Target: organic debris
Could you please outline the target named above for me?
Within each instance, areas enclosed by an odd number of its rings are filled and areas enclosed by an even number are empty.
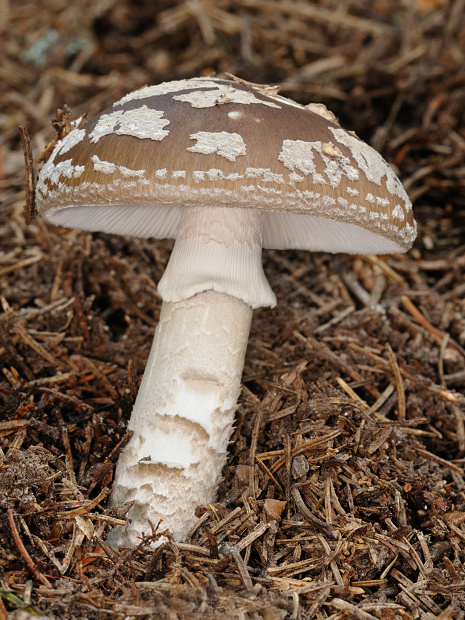
[[[463,0],[353,1],[189,0],[185,2],[135,3],[129,1],[26,2],[17,4],[0,3],[1,52],[0,237],[0,618],[185,618],[202,617],[340,620],[465,620],[465,123],[465,6]],[[276,310],[258,309],[253,323],[231,451],[216,504],[197,507],[195,525],[183,543],[174,542],[161,523],[149,523],[137,549],[113,549],[105,540],[111,527],[125,524],[129,505],[106,509],[115,463],[130,435],[126,427],[162,304],[157,288],[173,242],[134,239],[60,229],[34,217],[30,191],[27,198],[29,227],[24,226],[24,162],[18,126],[28,127],[34,156],[49,152],[47,145],[85,113],[94,114],[142,85],[214,73],[265,85],[302,103],[321,102],[337,115],[341,124],[377,148],[395,166],[415,204],[420,236],[408,256],[331,256],[321,253],[265,251],[265,272],[279,300]],[[28,188],[33,187],[33,157],[28,154]]]

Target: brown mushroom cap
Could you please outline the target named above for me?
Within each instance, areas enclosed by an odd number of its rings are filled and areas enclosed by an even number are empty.
[[[195,78],[146,87],[127,95],[81,128],[76,128],[57,144],[51,157],[40,172],[36,195],[39,212],[54,223],[71,227],[145,237],[175,238],[182,208],[198,205],[251,208],[264,210],[264,247],[283,249],[288,248],[363,253],[399,252],[409,249],[417,233],[409,199],[396,175],[376,151],[329,119],[281,96],[228,80],[209,78]]]

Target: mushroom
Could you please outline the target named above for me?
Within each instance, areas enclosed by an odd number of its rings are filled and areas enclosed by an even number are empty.
[[[110,542],[121,547],[135,545],[141,533],[162,519],[162,527],[168,527],[176,539],[184,538],[194,522],[195,506],[214,501],[232,431],[252,313],[256,307],[274,307],[277,301],[266,279],[261,262],[261,247],[355,253],[396,253],[408,250],[417,234],[410,201],[395,173],[376,151],[339,126],[323,105],[306,108],[277,94],[277,89],[213,78],[194,78],[145,87],[129,94],[82,127],[75,128],[58,143],[40,173],[36,193],[39,212],[56,225],[144,237],[176,239],[171,257],[158,289],[164,301],[150,354],[128,427],[134,432],[118,463],[111,500],[114,506],[131,500],[130,525],[113,529]]]

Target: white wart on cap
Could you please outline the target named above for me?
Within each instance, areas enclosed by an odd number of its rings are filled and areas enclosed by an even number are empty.
[[[264,247],[282,249],[290,248],[357,253],[387,253],[407,251],[415,238],[416,228],[408,196],[391,168],[377,152],[326,116],[274,94],[264,94],[260,89],[224,79],[196,78],[147,87],[127,95],[82,128],[75,129],[59,143],[41,172],[36,194],[39,212],[54,223],[78,228],[145,237],[175,238],[183,208],[200,205],[264,210]]]

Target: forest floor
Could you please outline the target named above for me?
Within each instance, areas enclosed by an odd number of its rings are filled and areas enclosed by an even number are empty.
[[[259,0],[126,1],[122,0],[0,0],[0,612],[0,620],[34,618],[214,618],[370,620],[464,620],[465,614],[465,4],[464,0],[315,0],[310,2]],[[156,285],[166,265],[173,242],[135,239],[57,228],[38,218],[26,227],[24,159],[17,126],[27,126],[36,157],[55,136],[50,121],[66,103],[74,119],[87,111],[90,117],[141,85],[226,71],[253,82],[281,85],[281,94],[303,103],[322,102],[338,116],[341,124],[378,149],[394,167],[410,195],[420,232],[413,248],[406,256],[353,256],[295,251],[264,251],[264,271],[279,300],[276,308],[255,311],[243,377],[243,387],[230,454],[216,504],[197,507],[197,521],[186,542],[154,544],[164,531],[161,523],[132,550],[112,549],[105,540],[111,527],[125,521],[125,508],[107,508],[115,462],[128,437],[126,426],[151,344],[161,304]]]

